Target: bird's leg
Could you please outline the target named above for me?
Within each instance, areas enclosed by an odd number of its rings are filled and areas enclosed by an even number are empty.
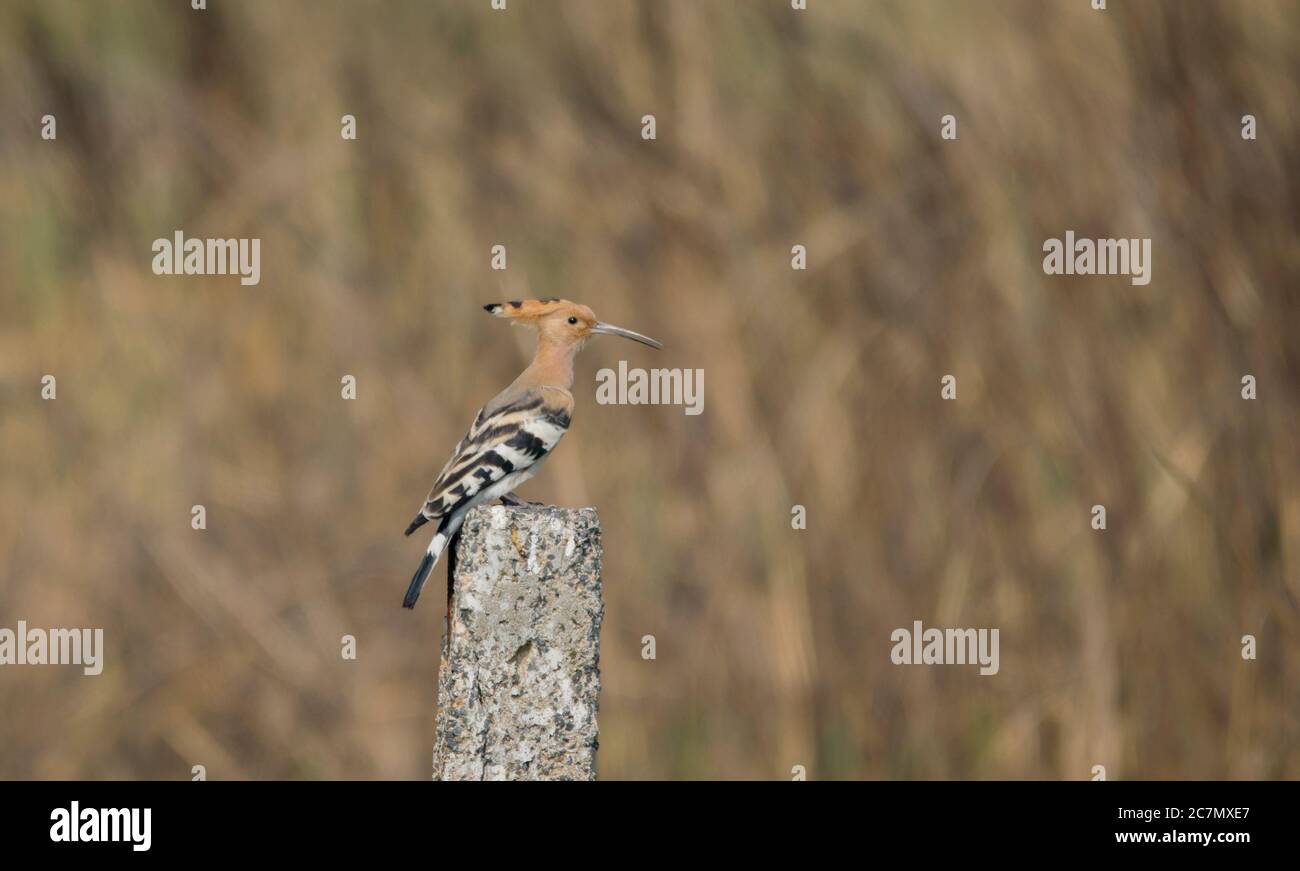
[[[517,494],[513,492],[498,497],[502,504],[509,507],[523,507],[538,508],[545,507],[546,503],[523,500],[519,498]]]
[[[526,500],[521,499],[516,493],[512,492],[498,497],[502,504],[511,507],[545,507],[545,503]]]

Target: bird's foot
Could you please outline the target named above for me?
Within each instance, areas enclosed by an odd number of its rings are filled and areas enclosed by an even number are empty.
[[[538,502],[534,502],[520,499],[515,493],[511,492],[503,495],[498,498],[503,505],[510,507],[528,507],[533,508],[544,507],[546,503]]]

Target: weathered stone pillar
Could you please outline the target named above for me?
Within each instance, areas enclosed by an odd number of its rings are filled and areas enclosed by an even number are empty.
[[[432,777],[438,780],[590,780],[596,778],[599,636],[603,614],[600,528],[595,509],[495,506],[473,509],[463,524],[458,545],[450,623],[443,640]]]

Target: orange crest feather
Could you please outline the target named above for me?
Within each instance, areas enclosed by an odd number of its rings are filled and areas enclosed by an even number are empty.
[[[484,309],[495,316],[525,321],[533,321],[555,312],[565,306],[573,306],[569,301],[556,298],[517,300],[501,303],[485,304]]]

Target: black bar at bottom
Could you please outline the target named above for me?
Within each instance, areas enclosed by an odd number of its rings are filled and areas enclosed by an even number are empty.
[[[624,783],[561,787],[527,785],[486,789],[438,783],[10,782],[0,784],[0,831],[7,857],[36,852],[70,860],[153,855],[209,859],[285,855],[300,860],[388,852],[396,846],[443,856],[432,844],[513,843],[526,832],[552,829],[556,838],[573,837],[575,825],[606,845],[603,862],[633,860],[640,865],[661,849],[667,858],[715,849],[783,849],[808,858],[831,848],[873,851],[893,845],[920,847],[927,859],[937,855],[1055,856],[1105,853],[1182,858],[1195,851],[1222,861],[1256,850],[1286,851],[1294,824],[1295,784],[1268,782],[1016,782],[722,783]]]

